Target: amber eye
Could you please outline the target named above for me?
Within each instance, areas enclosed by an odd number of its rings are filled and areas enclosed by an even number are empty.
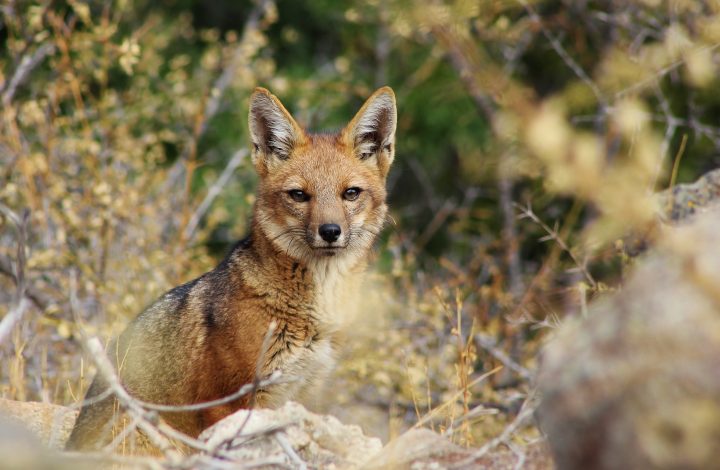
[[[362,191],[362,189],[356,187],[353,187],[346,189],[343,194],[344,199],[349,201],[353,201],[357,199]]]
[[[306,202],[310,199],[310,195],[301,190],[293,189],[295,190],[290,190],[288,191],[288,195],[296,202]]]

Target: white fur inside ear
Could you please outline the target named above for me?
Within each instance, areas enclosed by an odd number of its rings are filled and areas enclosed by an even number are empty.
[[[353,133],[356,147],[358,154],[374,153],[394,143],[394,139],[396,124],[396,110],[394,98],[389,93],[382,93],[372,98],[358,119]]]
[[[297,138],[293,125],[287,115],[270,96],[262,93],[256,93],[252,98],[250,106],[249,124],[252,142],[256,147],[255,155],[258,149],[267,155],[273,154],[282,160],[288,158]]]

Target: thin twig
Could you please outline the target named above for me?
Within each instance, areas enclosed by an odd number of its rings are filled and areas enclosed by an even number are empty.
[[[112,452],[122,443],[123,443],[128,436],[135,431],[139,423],[139,419],[136,417],[134,417],[130,424],[125,427],[122,432],[118,433],[112,441],[103,448],[103,450],[108,452]],[[107,390],[110,391],[110,389]]]
[[[286,430],[289,425],[294,424],[291,422],[287,422],[285,423],[275,424],[261,429],[246,433],[241,433],[237,432],[232,436],[217,442],[213,447],[209,449],[207,453],[213,455],[223,454],[221,452],[232,450],[241,447],[251,441],[265,437],[269,437]]]
[[[5,107],[9,106],[18,88],[29,76],[33,69],[37,67],[46,57],[54,52],[55,48],[52,44],[46,43],[37,48],[32,55],[24,55],[21,60],[20,63],[12,77],[9,81],[5,82],[1,88],[3,90],[2,97],[2,102]]]
[[[663,139],[660,154],[655,169],[654,176],[652,180],[652,186],[647,190],[653,191],[657,183],[664,164],[670,151],[670,146],[677,129],[677,122],[673,118],[669,103],[659,86],[656,86],[655,93],[660,105],[660,107],[667,120],[667,125]]]
[[[454,463],[449,467],[453,469],[460,468],[467,468],[475,463],[479,459],[498,446],[502,444],[508,445],[509,440],[512,436],[533,414],[535,410],[535,406],[530,403],[534,397],[531,393],[526,399],[520,411],[513,421],[507,425],[501,434],[488,442],[468,457],[458,462]]]
[[[207,128],[209,122],[217,112],[219,108],[220,101],[225,91],[235,77],[240,65],[248,59],[247,54],[248,48],[244,46],[251,38],[249,37],[260,28],[262,17],[267,14],[273,3],[273,0],[255,0],[256,5],[248,16],[243,29],[243,35],[228,65],[217,79],[213,85],[211,96],[207,102],[203,114],[204,118],[200,128],[200,136],[204,133]]]
[[[522,278],[522,270],[521,266],[519,242],[517,233],[516,220],[512,204],[513,180],[507,173],[507,171],[500,171],[498,177],[499,201],[500,210],[502,215],[502,222],[503,226],[501,234],[505,251],[505,258],[509,281],[510,292],[514,302],[520,297],[525,289]],[[504,159],[499,167],[507,166]]]
[[[518,460],[514,466],[514,470],[521,470],[523,467],[527,457],[523,449],[517,445],[511,442],[507,441],[506,444],[511,451],[516,456]]]
[[[548,41],[553,49],[568,67],[589,87],[600,104],[604,107],[607,101],[601,90],[584,70],[570,55],[565,49],[560,42],[544,25],[542,19],[532,6],[525,0],[517,0],[526,10],[531,18],[539,27],[542,33]]]
[[[479,333],[475,335],[475,341],[480,347],[488,352],[505,366],[519,375],[526,380],[532,379],[533,373],[528,369],[518,363],[497,347],[496,342],[490,337]]]
[[[460,390],[443,403],[427,413],[419,420],[413,426],[413,428],[418,428],[430,422],[439,412],[448,406],[454,404],[456,400],[462,396],[465,390]],[[472,382],[468,383],[467,388],[471,387],[500,371],[504,367],[499,366],[476,378]]]
[[[22,319],[30,304],[29,300],[25,297],[23,297],[16,306],[11,309],[3,318],[0,322],[0,344],[3,344],[10,335],[15,327]]]
[[[170,461],[177,461],[178,456],[169,440],[163,435],[151,421],[155,419],[150,417],[137,400],[130,396],[121,384],[98,338],[93,337],[82,342],[93,359],[100,375],[104,378],[109,387],[113,392],[123,409],[125,409],[132,418],[137,421],[137,426],[148,438]]]
[[[277,442],[293,464],[296,469],[301,470],[307,470],[307,465],[302,459],[295,451],[292,446],[283,433],[278,433],[274,435]]]
[[[13,274],[16,286],[15,299],[15,306],[5,315],[0,323],[0,344],[4,343],[15,327],[22,319],[30,304],[30,302],[26,296],[26,287],[25,274],[26,258],[25,254],[27,233],[27,225],[29,218],[29,211],[25,210],[21,217],[4,205],[0,204],[0,212],[14,224],[17,234],[16,266]]]
[[[590,283],[594,290],[597,290],[597,283],[587,267],[586,263],[581,263],[558,232],[557,228],[551,228],[540,219],[534,212],[529,204],[525,207],[522,206],[516,203],[515,206],[520,212],[520,218],[528,218],[540,226],[547,234],[546,236],[541,238],[541,241],[553,240],[568,254],[589,283]]]
[[[196,450],[204,452],[209,452],[210,448],[203,442],[173,428],[164,422],[160,421],[157,425],[159,431],[170,438],[178,441]],[[224,453],[221,457],[225,457]]]
[[[227,184],[236,169],[237,169],[248,154],[248,149],[241,149],[235,152],[218,179],[212,185],[209,189],[204,199],[191,216],[184,230],[183,235],[184,239],[189,240],[192,238],[202,218],[210,207],[213,202]]]
[[[252,393],[259,388],[280,384],[290,383],[292,380],[283,378],[280,371],[276,370],[268,377],[249,384],[246,384],[232,394],[216,400],[186,405],[167,405],[151,403],[136,399],[139,405],[146,409],[161,412],[179,412],[196,411],[225,404]]]
[[[720,47],[720,43],[717,43],[701,47],[690,53],[685,53],[684,57],[660,69],[653,75],[645,79],[631,85],[615,93],[614,97],[616,100],[621,98],[642,88],[651,84],[670,72],[684,64],[686,60],[685,57],[690,56],[693,52],[698,53],[698,52],[713,51],[719,47]]]
[[[254,379],[251,385],[252,387],[252,392],[250,406],[249,410],[245,419],[238,430],[238,434],[242,434],[245,427],[249,421],[253,411],[256,402],[257,392],[260,388],[260,379],[265,360],[266,354],[270,346],[270,342],[277,327],[277,323],[273,320],[269,325],[261,346],[260,353],[256,363],[256,367]]]
[[[58,303],[26,281],[25,282],[25,296],[32,301],[33,304],[41,311],[45,312],[49,306],[57,304]],[[2,256],[0,256],[0,274],[12,278],[13,282],[17,282],[14,270],[10,259]]]

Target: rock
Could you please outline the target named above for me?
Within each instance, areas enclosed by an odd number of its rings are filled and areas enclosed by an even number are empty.
[[[705,174],[693,183],[676,185],[658,194],[661,212],[666,219],[675,222],[685,220],[697,213],[713,206],[720,201],[720,169],[716,169]]]
[[[5,418],[3,415],[0,419],[0,469],[5,470],[15,469],[19,470],[24,469],[31,469],[48,468],[47,455],[44,448],[36,435],[23,426],[17,420]]]
[[[382,446],[379,439],[365,436],[358,426],[345,425],[332,416],[313,414],[295,402],[288,402],[283,407],[274,410],[268,409],[240,410],[201,433],[200,439],[206,442],[210,448],[224,448],[231,457],[243,462],[262,461],[270,461],[295,468],[300,466],[299,458],[310,468],[357,468],[375,453],[379,452]],[[294,450],[294,456],[282,448],[283,441]]]
[[[510,470],[516,468],[519,457],[507,449],[500,447],[489,451],[481,456],[476,456],[477,449],[461,447],[451,442],[446,438],[428,429],[421,428],[410,430],[393,440],[368,462],[362,468],[366,470],[400,470],[405,469],[412,470],[477,469]],[[548,451],[543,444],[532,444],[521,449],[524,459],[523,470],[548,470],[554,467]]]
[[[29,430],[47,447],[57,449],[63,448],[75,422],[77,411],[62,406],[38,402],[24,402],[0,399],[0,416],[11,422],[18,423]]]
[[[466,449],[452,443],[446,438],[428,429],[420,428],[407,431],[387,444],[378,455],[374,456],[372,460],[364,467],[368,469],[414,468],[444,468],[444,464],[460,460],[469,457],[470,452]]]
[[[655,251],[637,263],[634,272],[621,290],[593,304],[586,318],[566,321],[542,353],[538,382],[542,398],[537,414],[542,430],[546,433],[559,469],[664,468],[703,469],[720,468],[720,210],[716,208],[700,213],[675,227],[665,227],[660,234]]]
[[[693,183],[676,185],[666,190],[659,192],[656,196],[658,203],[658,219],[644,228],[636,228],[635,232],[627,235],[622,241],[622,252],[631,257],[635,257],[645,252],[650,247],[666,225],[681,223],[691,218],[697,214],[709,211],[714,211],[720,203],[720,169],[716,169],[705,174]]]
[[[98,468],[98,462],[68,457],[56,450],[63,448],[73,426],[77,412],[67,407],[37,402],[24,402],[0,399],[0,470],[89,470]]]
[[[514,469],[519,457],[505,448],[498,448],[478,458],[472,456],[478,449],[467,449],[454,444],[444,437],[427,429],[413,429],[396,438],[383,448],[379,439],[364,436],[358,426],[341,424],[334,416],[313,414],[297,403],[290,402],[277,410],[257,409],[252,411],[241,410],[219,422],[202,433],[200,437],[211,449],[222,449],[232,458],[247,464],[263,462],[270,465],[301,468],[304,463],[308,468],[337,469],[361,468],[367,470],[391,469],[426,470],[491,468],[496,469]],[[522,449],[525,459],[524,469],[541,470],[554,468],[545,445],[536,444]],[[293,449],[294,456],[289,455],[282,447],[283,440]]]

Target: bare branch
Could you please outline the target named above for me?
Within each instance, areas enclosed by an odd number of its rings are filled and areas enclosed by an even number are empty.
[[[213,202],[227,184],[234,172],[248,155],[247,149],[241,149],[235,152],[218,179],[213,184],[208,191],[205,197],[190,218],[184,230],[183,235],[184,239],[190,240],[194,234],[202,218],[210,207]]]
[[[177,453],[172,449],[172,445],[165,436],[160,433],[155,425],[152,424],[150,418],[137,400],[131,397],[121,384],[99,340],[93,337],[84,341],[83,343],[94,361],[99,373],[104,378],[110,389],[112,389],[120,404],[137,423],[137,427],[146,435],[153,445],[159,449],[172,461],[177,461],[178,457]]]
[[[40,311],[44,311],[49,307],[57,303],[54,299],[47,295],[30,284],[29,285],[26,279],[25,284],[25,295]],[[14,270],[11,262],[7,257],[0,256],[0,274],[12,278],[13,282],[17,282]]]
[[[257,392],[260,387],[260,378],[267,352],[270,346],[270,342],[277,327],[277,323],[273,320],[268,327],[268,329],[264,337],[256,364],[255,376],[252,385],[252,396],[250,409],[244,421],[239,428],[238,434],[241,434],[248,422],[252,414],[252,411],[255,405],[256,401]]]
[[[17,245],[16,264],[13,276],[16,284],[15,301],[16,305],[5,315],[0,323],[0,344],[4,343],[15,327],[22,319],[30,304],[26,296],[25,268],[26,262],[25,254],[27,234],[27,225],[29,217],[29,211],[25,210],[21,216],[19,216],[6,206],[0,204],[0,210],[15,226],[17,234]]]
[[[565,49],[557,38],[545,28],[542,19],[531,5],[525,0],[518,0],[526,10],[531,18],[540,28],[543,34],[557,54],[565,63],[591,90],[600,104],[604,107],[607,103],[607,100],[600,89],[584,70],[570,55]]]
[[[10,335],[15,327],[23,317],[30,303],[26,297],[22,297],[19,303],[6,314],[0,322],[0,344],[4,343]]]
[[[481,334],[475,334],[475,341],[480,347],[488,352],[505,366],[519,375],[526,380],[530,380],[533,376],[532,372],[515,361],[497,347],[496,342],[491,337]]]
[[[32,55],[24,55],[22,58],[18,67],[10,80],[5,82],[2,87],[2,102],[4,106],[8,106],[12,101],[15,94],[18,88],[29,76],[33,69],[37,67],[44,59],[47,56],[53,53],[55,49],[53,45],[46,43],[37,48]]]
[[[570,257],[587,280],[596,291],[597,287],[597,283],[592,275],[588,270],[586,262],[580,262],[564,240],[560,235],[557,228],[551,228],[540,219],[534,212],[529,204],[525,207],[515,203],[515,207],[520,211],[520,218],[528,218],[540,226],[547,234],[546,236],[541,238],[541,241],[546,241],[551,240],[556,242]]]
[[[498,446],[502,444],[508,445],[512,436],[534,413],[536,406],[530,404],[534,397],[531,393],[526,399],[520,411],[513,421],[507,426],[499,436],[491,440],[481,447],[467,458],[453,464],[449,467],[453,469],[460,468],[467,468],[473,464],[479,459]]]
[[[219,108],[220,101],[225,91],[232,81],[241,65],[248,60],[248,48],[244,46],[255,32],[260,28],[262,17],[272,8],[273,0],[255,0],[256,5],[247,18],[243,31],[243,35],[230,61],[213,85],[211,96],[207,103],[203,114],[204,118],[200,128],[198,137],[204,133],[207,128],[208,123],[217,112]]]
[[[280,384],[289,383],[291,379],[286,379],[282,378],[280,371],[276,370],[271,375],[266,378],[250,384],[245,384],[236,392],[220,399],[204,402],[188,405],[166,405],[150,403],[135,399],[139,405],[149,410],[164,412],[179,412],[196,411],[225,404],[236,400],[239,398],[252,393],[259,388]]]
[[[295,451],[283,433],[277,433],[274,437],[280,446],[286,454],[290,459],[296,469],[301,470],[307,470],[307,465]]]
[[[682,58],[658,70],[656,73],[649,77],[625,88],[616,93],[614,97],[616,100],[641,89],[657,81],[665,75],[679,67],[685,63],[685,58]],[[713,51],[719,47],[720,47],[720,43],[716,43],[702,47],[696,50],[696,52]],[[691,54],[685,54],[686,57]]]

